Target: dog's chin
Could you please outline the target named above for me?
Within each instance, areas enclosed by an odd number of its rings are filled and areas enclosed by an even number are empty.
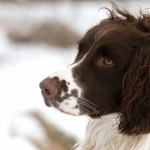
[[[71,112],[62,110],[61,109],[57,109],[60,111],[65,114],[73,116],[79,116],[81,115],[77,115]]]
[[[99,113],[88,113],[90,114],[82,113],[78,114],[78,115],[68,111],[60,109],[58,105],[50,103],[53,101],[44,99],[45,105],[49,107],[52,107],[56,109],[65,114],[71,115],[72,116],[76,116],[87,115],[92,118],[97,118],[101,117],[101,114]]]
[[[95,119],[96,118],[100,118],[102,115],[98,113],[94,113],[96,114],[88,114],[89,117],[90,115],[90,117]]]
[[[89,113],[87,114],[90,118],[97,119],[95,118],[99,118],[103,115],[99,112],[94,112],[93,113]]]

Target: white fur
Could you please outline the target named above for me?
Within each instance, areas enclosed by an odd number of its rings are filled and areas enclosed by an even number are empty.
[[[73,78],[72,69],[75,65],[70,65],[72,66],[67,67],[64,69],[60,71],[55,73],[48,77],[52,78],[56,76],[58,77],[60,81],[63,80],[64,80],[68,83],[69,81],[69,84],[67,84],[68,88],[67,94],[71,94],[71,91],[75,89],[78,91],[78,97],[81,97],[82,90],[76,83]],[[78,104],[77,100],[78,99],[73,96],[70,96],[70,97],[62,102],[57,102],[58,106],[58,110],[59,109],[65,113],[77,116],[80,115],[80,109],[78,108],[74,109]],[[62,91],[61,95],[59,96],[62,97],[66,94],[66,93]]]
[[[74,65],[70,65],[72,66],[69,66],[53,74],[48,77],[52,78],[55,77],[55,76],[59,78],[59,80],[67,80],[65,81],[70,83],[71,84],[66,86],[70,87],[67,89],[69,90],[68,93],[71,93],[71,90],[76,89],[78,90],[78,94],[81,95],[81,93],[82,89],[76,84],[73,78],[72,69]],[[64,94],[62,91],[62,96]]]
[[[87,127],[85,138],[74,146],[73,149],[74,150],[150,150],[150,134],[146,134],[137,136],[126,136],[122,134],[118,133],[117,126],[118,122],[119,122],[117,113],[115,113],[113,114],[100,117],[102,118],[96,119],[91,119]]]
[[[47,77],[50,77],[48,78],[58,77],[60,81],[63,80],[64,80],[68,83],[70,84],[67,84],[68,88],[68,92],[67,93],[70,94],[71,94],[71,91],[75,89],[78,91],[78,96],[80,99],[82,92],[82,90],[77,84],[74,80],[72,72],[72,69],[77,66],[80,65],[80,64],[85,58],[88,52],[87,52],[83,58],[79,61],[78,62],[63,69]],[[74,108],[78,105],[77,98],[76,98],[72,96],[62,102],[57,102],[58,108],[60,110],[64,112],[65,113],[77,116],[81,114],[79,107],[75,109]],[[63,90],[60,96],[61,97],[62,97],[66,94]]]
[[[79,108],[73,108],[75,107],[79,104],[77,102],[74,98],[70,98],[70,100],[65,100],[59,104],[59,109],[63,111],[65,112],[63,113],[65,113],[77,116],[80,115],[80,111]]]

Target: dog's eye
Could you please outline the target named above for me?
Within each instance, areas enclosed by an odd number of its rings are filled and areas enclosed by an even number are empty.
[[[115,64],[113,60],[111,58],[107,57],[102,57],[98,59],[97,64],[98,66],[109,67],[113,66]]]
[[[114,63],[110,58],[106,57],[104,60],[105,65],[113,65]]]

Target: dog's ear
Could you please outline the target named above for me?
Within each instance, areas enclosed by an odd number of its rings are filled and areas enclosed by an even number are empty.
[[[150,132],[150,40],[146,39],[148,40],[139,41],[139,43],[141,43],[136,49],[131,62],[124,77],[123,82],[123,92],[121,104],[121,114],[120,118],[119,131],[124,134],[129,135],[136,135],[148,133]]]

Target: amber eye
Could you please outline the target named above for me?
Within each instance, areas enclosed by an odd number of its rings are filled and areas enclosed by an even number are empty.
[[[104,60],[104,63],[107,65],[111,65],[115,63],[111,60],[111,59],[106,57]]]

